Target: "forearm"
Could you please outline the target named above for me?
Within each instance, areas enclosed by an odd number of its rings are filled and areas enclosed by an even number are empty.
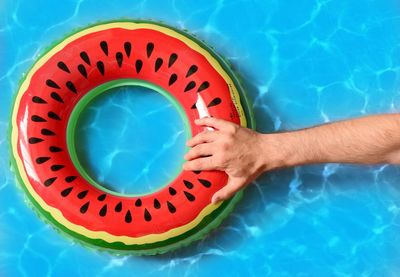
[[[388,163],[400,163],[400,114],[388,114],[384,115],[371,116],[355,119],[331,123],[307,129],[283,133],[263,135],[262,138],[265,151],[266,163],[266,170],[272,169],[278,167],[288,167],[298,165],[316,163],[354,163],[365,164]],[[271,161],[271,151],[275,151],[272,155],[276,159]],[[276,149],[272,149],[271,144]]]

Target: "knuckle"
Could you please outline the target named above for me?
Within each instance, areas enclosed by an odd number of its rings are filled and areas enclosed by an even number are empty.
[[[208,130],[204,130],[206,131],[203,131],[203,136],[204,140],[206,140],[210,138],[211,135],[212,137],[212,132]]]
[[[223,139],[223,140],[221,144],[222,149],[227,150],[228,150],[233,146],[234,142],[234,136],[231,134],[226,134]]]
[[[191,154],[195,156],[199,155],[200,151],[199,147],[200,148],[198,145],[194,147],[191,152],[193,153]]]
[[[225,155],[221,155],[216,157],[215,158],[216,165],[217,164],[221,166],[224,165],[227,161],[227,157]]]
[[[217,164],[217,158],[214,156],[210,156],[210,157],[205,160],[207,160],[207,164],[208,166],[212,166]]]
[[[200,143],[206,140],[209,134],[209,131],[205,130],[201,132],[196,136],[196,142],[199,143]]]
[[[197,159],[198,160],[193,161],[193,167],[198,168],[204,167],[203,166],[203,162],[201,160]]]
[[[213,117],[206,117],[206,121],[211,122],[215,122],[216,119]]]
[[[207,135],[208,131],[207,130],[203,130],[203,131],[199,133],[199,137],[202,138],[203,138]]]
[[[224,141],[221,145],[221,150],[225,152],[229,150],[230,146],[230,143],[226,141]]]
[[[226,128],[227,132],[230,134],[235,134],[237,130],[238,127],[237,126],[233,124],[229,124]]]
[[[235,134],[231,132],[227,132],[225,135],[224,139],[229,142],[232,142],[233,141],[235,136],[234,136]]]
[[[193,166],[191,162],[189,162],[185,163],[185,167],[184,165],[185,170],[192,170]]]
[[[197,148],[197,154],[199,155],[201,155],[206,151],[207,147],[208,146],[203,145],[199,145]]]
[[[207,124],[213,124],[215,122],[215,118],[210,117],[206,117],[205,119],[204,117],[204,122]]]
[[[206,165],[209,167],[211,167],[216,164],[216,160],[214,156],[212,156],[210,157],[204,160],[206,160]]]

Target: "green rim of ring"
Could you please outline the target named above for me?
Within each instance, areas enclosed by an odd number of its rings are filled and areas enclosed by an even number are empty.
[[[13,151],[11,151],[11,166],[16,175],[17,182],[23,190],[33,205],[40,218],[48,222],[72,238],[77,239],[84,245],[90,248],[97,247],[98,250],[107,250],[113,253],[125,254],[148,255],[160,254],[180,248],[200,239],[212,230],[219,226],[223,220],[233,209],[242,196],[242,191],[238,192],[235,196],[221,204],[222,205],[203,219],[196,227],[181,235],[167,240],[147,245],[140,245],[146,247],[143,248],[137,245],[126,245],[120,242],[110,243],[100,239],[93,239],[86,237],[67,228],[54,219],[50,213],[43,209],[29,193],[18,170],[16,159],[13,155]],[[135,23],[145,23],[152,24],[168,28],[190,39],[204,49],[214,58],[218,61],[223,69],[230,77],[238,91],[241,105],[245,113],[249,128],[255,129],[255,121],[250,102],[246,95],[242,86],[225,59],[218,55],[215,51],[200,40],[193,36],[183,31],[165,24],[148,20],[131,20],[123,19],[121,20],[113,20],[101,22],[77,29],[62,39],[56,41],[43,51],[34,64],[29,68],[28,73],[34,67],[36,63],[52,49],[61,42],[67,38],[79,32],[92,27],[112,23],[126,22]],[[12,115],[16,105],[16,95],[13,101],[11,112],[9,129],[8,133],[10,146],[12,150],[12,129],[15,128]],[[22,85],[28,75],[27,73],[20,81],[19,86]],[[170,240],[177,240],[174,242]]]
[[[189,139],[191,135],[191,130],[189,122],[185,112],[183,108],[174,96],[159,86],[143,80],[135,79],[118,79],[100,85],[90,91],[81,98],[74,108],[71,114],[67,125],[66,136],[67,147],[70,155],[71,160],[81,176],[87,180],[90,184],[103,191],[110,194],[122,197],[137,197],[151,194],[156,191],[141,194],[121,193],[111,190],[100,184],[91,177],[78,159],[76,147],[75,134],[77,123],[83,110],[87,107],[87,105],[98,96],[113,88],[125,86],[138,86],[148,88],[160,94],[168,99],[169,101],[179,113],[180,117],[184,123],[185,129],[186,139]],[[180,172],[180,167],[178,167],[172,179],[176,178]],[[171,180],[162,186],[163,187],[173,181]]]

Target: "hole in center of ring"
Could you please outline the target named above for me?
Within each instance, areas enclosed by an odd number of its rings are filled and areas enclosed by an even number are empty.
[[[181,170],[185,149],[185,143],[189,136],[189,124],[181,106],[172,96],[158,87],[146,82],[135,80],[124,82],[113,81],[91,91],[80,100],[71,117],[75,117],[75,127],[73,122],[69,121],[69,128],[75,128],[73,141],[76,157],[75,165],[83,176],[94,185],[116,195],[121,194],[125,196],[149,194],[165,186],[178,176]]]

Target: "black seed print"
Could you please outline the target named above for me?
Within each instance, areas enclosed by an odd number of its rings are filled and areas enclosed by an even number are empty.
[[[37,96],[33,96],[35,97],[32,97],[32,102],[40,104],[47,104],[47,102],[41,98]]]
[[[143,64],[144,63],[140,60],[136,60],[135,64],[136,72],[139,74],[142,68]]]
[[[62,70],[68,73],[71,73],[69,69],[65,63],[61,61],[59,62],[58,62],[57,66]]]
[[[96,64],[96,65],[98,69],[101,74],[102,75],[104,76],[105,69],[104,67],[104,63],[102,61],[98,61]]]
[[[29,138],[28,142],[31,144],[34,144],[44,141],[43,139],[34,137],[30,137],[32,138]]]
[[[169,192],[171,196],[177,195],[175,194],[177,193],[175,189],[171,187],[169,187]]]
[[[67,176],[66,178],[65,176],[65,181],[68,183],[70,183],[74,181],[77,177],[78,176]]]
[[[49,157],[39,157],[36,159],[36,163],[38,164],[42,164],[49,160],[51,158]]]
[[[178,57],[176,53],[172,53],[169,58],[168,66],[169,68],[174,64]]]
[[[203,179],[198,179],[198,180],[203,186],[207,188],[211,187],[211,182],[207,180]]]
[[[152,204],[154,204],[154,208],[159,209],[160,209],[161,205],[158,199],[154,199],[154,203]]]
[[[102,218],[103,217],[106,215],[107,211],[107,204],[105,204],[101,209],[99,212],[99,214]]]
[[[41,132],[43,134],[41,135],[48,136],[54,136],[57,134],[52,131],[48,129],[44,128],[43,128]]]
[[[83,64],[81,64],[77,66],[78,70],[85,79],[87,78],[87,73],[86,69]]]
[[[118,66],[121,67],[123,62],[123,54],[121,52],[117,52],[116,54],[116,58],[115,56]]]
[[[72,92],[76,94],[77,92],[75,85],[70,81],[67,81],[66,83],[66,87]]]
[[[86,196],[88,192],[88,190],[85,190],[81,192],[76,196],[80,199],[84,199]]]
[[[49,112],[48,113],[48,117],[55,120],[61,120],[61,118],[55,113],[51,111]]]
[[[191,107],[191,109],[196,109],[197,107],[196,108],[196,103],[194,103]]]
[[[52,92],[50,96],[55,100],[61,103],[64,103],[63,99],[61,97],[58,93],[54,92]]]
[[[208,83],[210,82],[206,81],[202,83],[199,87],[197,91],[200,92],[208,88],[210,84]]]
[[[106,41],[101,41],[100,44],[100,46],[105,55],[108,56],[108,45]]]
[[[159,70],[163,63],[163,60],[161,58],[157,58],[155,62],[155,72],[157,72]]]
[[[55,146],[50,146],[49,149],[50,152],[59,152],[63,151],[62,148]]]
[[[103,201],[104,201],[106,197],[106,194],[102,194],[96,198],[98,199],[96,200]]]
[[[194,81],[190,81],[187,85],[184,90],[184,92],[186,92],[192,89],[196,86],[196,83]]]
[[[124,45],[124,49],[127,56],[129,59],[131,52],[131,43],[129,42],[125,42]]]
[[[193,173],[197,175],[201,173],[203,171],[193,171]]]
[[[151,215],[147,209],[145,209],[144,212],[144,217],[145,221],[151,221],[152,218]]]
[[[127,223],[131,223],[132,222],[132,218],[130,210],[128,210],[125,216],[125,222]]]
[[[90,201],[87,202],[83,205],[81,206],[80,211],[82,214],[86,213],[89,207],[90,203]]]
[[[170,76],[169,83],[168,85],[170,86],[176,82],[178,78],[176,74],[174,73]]]
[[[193,202],[195,199],[194,195],[193,195],[190,193],[186,191],[184,191],[184,193],[187,199],[191,202]]]
[[[54,177],[50,178],[44,181],[44,185],[47,187],[49,187],[57,178],[58,177]]]
[[[61,194],[63,197],[67,197],[71,192],[73,188],[74,187],[69,187],[65,189],[61,192]]]
[[[90,60],[88,54],[84,51],[83,50],[80,54],[81,59],[86,63],[89,65],[91,65]]]
[[[149,42],[146,47],[147,56],[149,59],[154,49],[154,44],[150,42]]]
[[[48,136],[52,136],[57,135],[52,131],[48,129],[44,128],[41,130],[41,134],[44,135]]]
[[[186,78],[190,76],[196,72],[197,72],[198,68],[196,65],[191,65],[185,77],[186,77]]]
[[[186,180],[183,180],[184,184],[188,189],[192,189],[193,187],[193,183],[190,182]]]
[[[57,165],[52,165],[51,168],[51,170],[55,172],[56,171],[58,171],[65,167],[64,165],[60,165],[56,164]]]
[[[47,121],[43,118],[37,115],[33,115],[31,118],[32,121],[37,122],[45,122]]]
[[[207,106],[208,107],[212,107],[218,105],[222,102],[221,98],[217,97],[218,98],[214,98]]]
[[[49,79],[47,80],[46,81],[46,85],[52,88],[60,89],[60,88],[53,80]]]
[[[121,212],[122,210],[122,202],[119,202],[115,207],[115,209],[114,207],[115,212]]]
[[[176,209],[174,205],[168,201],[167,202],[168,209],[171,213],[175,213],[176,211]]]
[[[135,201],[135,206],[137,207],[141,207],[142,205],[142,201],[140,198]]]

